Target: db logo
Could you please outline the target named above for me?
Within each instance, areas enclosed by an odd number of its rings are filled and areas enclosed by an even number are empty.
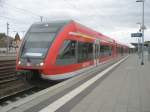
[[[27,66],[31,66],[31,63],[27,63]]]

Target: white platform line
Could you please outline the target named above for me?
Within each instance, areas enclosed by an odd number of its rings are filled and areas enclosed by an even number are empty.
[[[76,96],[84,90],[91,85],[100,78],[111,70],[122,62],[127,58],[128,58],[128,56],[124,58],[118,62],[109,67],[97,75],[91,79],[87,81],[78,87],[71,91],[67,94],[63,96],[46,107],[43,109],[39,111],[41,112],[53,112],[60,108],[61,107]]]

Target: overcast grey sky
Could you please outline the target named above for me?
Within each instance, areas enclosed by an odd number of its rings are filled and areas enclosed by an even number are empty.
[[[17,30],[21,36],[25,30],[26,32],[28,28],[33,22],[41,21],[40,20],[40,16],[44,16],[43,21],[46,21],[58,19],[72,19],[78,21],[78,22],[98,31],[115,39],[123,43],[128,43],[136,41],[136,39],[132,39],[130,36],[131,31],[132,32],[137,32],[137,31],[139,27],[136,23],[141,21],[141,9],[142,4],[140,3],[136,3],[136,0],[103,0],[0,0],[0,32],[6,32],[6,22],[10,22],[10,35],[14,35]],[[150,28],[149,30],[150,24],[150,1],[146,0],[145,3],[145,22],[147,29],[145,32],[145,40],[150,40]]]

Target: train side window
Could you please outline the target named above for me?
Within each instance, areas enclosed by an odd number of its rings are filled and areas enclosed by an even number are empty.
[[[122,56],[124,52],[124,51],[123,47],[117,47],[117,53],[121,54]]]
[[[100,48],[100,55],[103,56],[111,56],[112,54],[112,47],[110,46],[105,45],[101,45]]]
[[[78,42],[78,62],[82,62],[90,60],[94,59],[93,58],[93,44],[91,43]]]
[[[92,60],[93,58],[93,43],[88,43],[88,59]]]
[[[99,45],[100,50],[99,51],[99,56],[101,56],[101,45]]]
[[[58,55],[56,60],[56,64],[60,65],[64,65],[77,63],[76,50],[77,42],[73,40],[65,40],[62,47],[61,48]]]

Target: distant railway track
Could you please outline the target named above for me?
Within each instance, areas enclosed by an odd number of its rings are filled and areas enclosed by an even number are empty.
[[[16,63],[15,65],[15,60],[13,59],[11,60],[0,60],[0,85],[4,83],[5,83],[16,80],[16,72],[15,67]]]
[[[23,90],[28,88],[29,86],[25,81],[19,78],[18,78],[15,68],[16,63],[15,59],[9,59],[5,60],[0,60],[0,99],[5,98],[7,96],[11,96],[11,95]]]

